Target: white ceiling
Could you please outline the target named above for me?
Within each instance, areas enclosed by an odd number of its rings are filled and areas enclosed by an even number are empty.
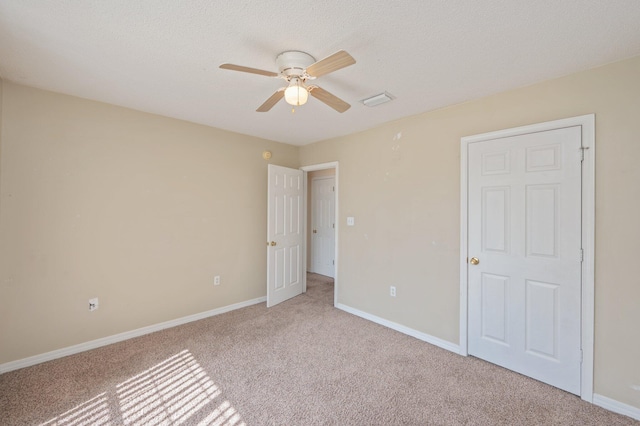
[[[0,76],[9,81],[177,118],[268,139],[299,145],[360,131],[396,119],[640,55],[640,0],[403,0],[317,0],[313,1],[229,0],[1,0],[0,5]],[[254,112],[283,82],[279,79],[219,69],[218,65],[227,62],[276,72],[275,57],[284,50],[304,50],[319,60],[343,48],[357,60],[356,64],[322,77],[313,82],[353,105],[342,115],[313,98],[293,113],[283,100],[267,113]],[[370,108],[361,104],[362,99],[385,91],[397,97],[393,102]]]

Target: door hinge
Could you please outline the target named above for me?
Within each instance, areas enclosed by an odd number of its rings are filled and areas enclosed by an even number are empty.
[[[581,154],[581,162],[585,161],[584,160],[585,154],[585,150],[587,150],[590,148],[588,147],[582,147],[580,148]]]
[[[332,260],[332,265],[335,265],[335,260]]]
[[[336,223],[332,224],[332,228],[335,229],[335,224]]]
[[[580,261],[583,262],[584,260],[584,249],[581,248],[580,251]]]
[[[335,192],[335,186],[333,186],[332,189],[333,192]]]
[[[580,353],[580,363],[583,363],[583,351],[581,348]]]

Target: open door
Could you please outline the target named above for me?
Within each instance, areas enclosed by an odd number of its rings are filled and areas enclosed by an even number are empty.
[[[304,198],[304,171],[273,165],[268,165],[268,199],[267,272],[267,307],[273,306],[302,293],[304,269],[303,261],[304,227]]]

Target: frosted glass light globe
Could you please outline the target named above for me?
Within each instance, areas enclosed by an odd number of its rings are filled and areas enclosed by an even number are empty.
[[[307,102],[309,93],[305,87],[301,84],[299,79],[295,78],[291,82],[289,86],[285,90],[284,96],[287,103],[294,106],[298,106],[303,105]]]

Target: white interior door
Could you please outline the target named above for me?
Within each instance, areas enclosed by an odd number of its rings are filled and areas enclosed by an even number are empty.
[[[334,177],[324,177],[312,179],[312,232],[311,237],[312,241],[311,266],[311,271],[325,276],[334,277],[334,261],[335,257],[334,253],[335,241],[335,181]]]
[[[267,306],[270,307],[302,293],[304,268],[302,259],[304,239],[303,199],[304,193],[303,171],[272,165],[268,165],[268,221],[267,250]]]
[[[472,143],[468,147],[468,254],[468,350],[471,354],[573,393],[580,394],[581,368],[581,127],[570,127]]]

